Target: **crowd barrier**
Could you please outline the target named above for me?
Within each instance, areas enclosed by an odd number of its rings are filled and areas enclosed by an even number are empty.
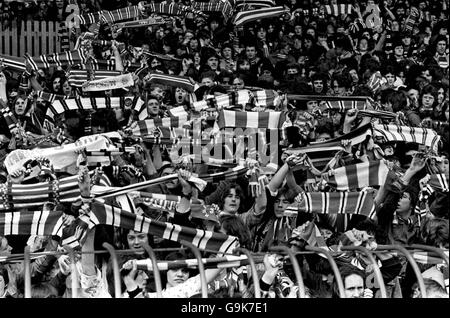
[[[22,57],[26,53],[32,56],[38,56],[42,54],[49,54],[61,51],[60,26],[60,22],[46,21],[13,21],[10,26],[0,30],[0,54]],[[73,49],[74,43],[70,42],[70,49]]]
[[[370,251],[361,246],[351,246],[341,247],[342,251],[354,252],[358,252],[365,255],[372,264],[375,276],[380,289],[380,294],[381,298],[387,298],[386,288],[378,263],[375,258],[376,254],[395,251],[396,255],[401,255],[405,256],[416,276],[422,298],[426,298],[426,290],[422,276],[416,261],[411,252],[407,249],[414,249],[415,252],[427,252],[432,256],[442,259],[448,265],[448,257],[443,250],[433,247],[421,245],[413,245],[406,247],[395,245],[379,245],[376,250]],[[345,298],[344,284],[338,268],[333,256],[329,251],[316,247],[307,246],[304,252],[294,252],[285,246],[277,246],[270,248],[270,252],[286,255],[290,258],[296,278],[296,283],[299,289],[299,298],[306,297],[305,287],[299,264],[295,255],[320,254],[324,255],[330,264],[336,280],[340,297]],[[190,249],[196,257],[201,280],[201,294],[202,298],[208,298],[208,289],[206,281],[205,267],[202,261],[201,251],[195,246],[188,242],[183,242],[184,248],[153,249],[149,245],[145,244],[143,248],[148,254],[152,264],[153,275],[155,282],[157,297],[161,299],[162,293],[161,275],[155,252],[166,252]],[[30,253],[30,249],[27,245],[24,250],[23,258],[25,264],[24,269],[25,287],[24,298],[31,298],[31,278],[30,265],[31,259],[39,256],[68,254],[71,261],[72,298],[77,298],[78,277],[75,265],[75,252],[69,247],[65,245],[66,253],[60,251],[50,252]],[[117,259],[118,255],[123,255],[135,252],[134,250],[115,250],[112,245],[104,242],[103,246],[106,250],[87,252],[81,252],[81,254],[96,254],[109,253],[112,259],[114,280],[115,296],[117,299],[122,294],[119,264]],[[253,253],[243,248],[237,248],[232,255],[238,255],[243,254],[247,257],[249,266],[251,267],[252,273],[256,273],[256,265],[264,260],[260,257],[255,261],[254,256],[261,256],[261,253]],[[261,298],[261,292],[258,275],[252,275],[252,279],[254,284],[254,292],[255,298]],[[16,256],[21,256],[21,254],[16,254]]]

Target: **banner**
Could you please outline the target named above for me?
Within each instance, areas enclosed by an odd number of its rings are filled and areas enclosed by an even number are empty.
[[[103,91],[124,88],[129,87],[134,85],[133,75],[129,73],[127,74],[121,75],[113,77],[110,77],[102,79],[90,81],[82,85],[82,90],[85,92],[99,91]]]

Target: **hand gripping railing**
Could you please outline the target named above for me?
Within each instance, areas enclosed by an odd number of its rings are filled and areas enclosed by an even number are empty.
[[[297,284],[299,288],[300,298],[306,298],[305,288],[302,275],[301,272],[300,267],[293,251],[291,251],[288,247],[284,246],[274,246],[276,247],[272,247],[268,250],[275,252],[281,252],[285,253],[290,257],[294,271],[297,280]]]
[[[75,254],[72,248],[71,247],[66,245],[64,248],[67,252],[69,256],[70,261],[71,273],[71,285],[72,293],[71,297],[74,298],[78,298],[78,272],[76,267]]]
[[[387,294],[386,289],[382,275],[378,265],[375,259],[369,250],[361,246],[346,246],[341,248],[342,251],[358,251],[362,253],[368,257],[370,262],[372,263],[374,270],[375,278],[377,279],[379,287],[380,287],[381,298],[387,298]]]
[[[426,290],[421,272],[417,264],[412,256],[403,246],[397,245],[378,245],[376,249],[380,251],[384,250],[388,251],[389,250],[395,250],[399,252],[405,256],[410,264],[417,278],[419,286],[422,296],[422,298],[426,298]]]
[[[110,244],[105,242],[102,246],[108,251],[111,256],[112,260],[113,272],[114,278],[115,294],[115,298],[121,298],[122,293],[121,290],[121,279],[120,275],[119,268],[116,251],[115,251],[114,247]]]
[[[146,243],[142,244],[142,245],[144,249],[147,253],[152,262],[152,265],[155,283],[157,296],[158,298],[162,298],[162,286],[160,272],[159,270],[157,261],[156,256],[153,249]]]
[[[327,258],[328,262],[329,262],[334,273],[340,296],[340,298],[346,298],[345,288],[342,279],[338,266],[329,252],[321,248],[309,246],[306,246],[305,249],[314,252],[318,254],[324,254]]]
[[[443,250],[439,248],[431,246],[416,244],[412,244],[414,245],[408,246],[406,247],[409,248],[421,249],[425,251],[432,252],[440,256],[447,264],[448,267],[449,265],[449,257],[445,254]]]
[[[235,251],[245,254],[247,256],[252,272],[252,277],[254,285],[255,294],[255,298],[261,298],[261,292],[260,288],[259,279],[254,259],[253,258],[251,252],[244,248],[236,248]]]
[[[31,278],[30,259],[30,246],[26,246],[24,250],[24,281],[25,279],[24,286],[24,298],[31,298]]]
[[[208,298],[208,294],[206,277],[205,272],[204,265],[202,261],[202,257],[200,252],[198,248],[196,246],[189,242],[183,240],[179,243],[186,246],[191,249],[197,259],[198,263],[198,267],[200,276],[201,284],[202,298]]]

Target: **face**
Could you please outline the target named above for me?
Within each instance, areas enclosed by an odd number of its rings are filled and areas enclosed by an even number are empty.
[[[310,100],[312,101],[307,101],[307,110],[311,112],[316,108],[318,107],[318,102],[315,100]]]
[[[298,69],[296,68],[291,68],[287,69],[287,74],[290,75],[294,75],[298,74]]]
[[[232,57],[232,49],[228,47],[225,47],[222,51],[222,53],[224,57],[224,58],[229,59]]]
[[[439,104],[443,102],[445,98],[445,92],[443,88],[440,88],[438,91],[438,102]]]
[[[175,99],[177,103],[181,103],[186,100],[185,99],[187,95],[187,91],[181,88],[177,87],[175,91]]]
[[[393,23],[392,21],[391,30],[394,32],[398,32],[400,28],[399,23],[396,21],[394,21]]]
[[[12,248],[13,247],[9,246],[8,241],[6,238],[0,236],[0,255],[2,256],[6,256],[11,254]]]
[[[239,69],[245,71],[251,70],[250,69],[250,64],[247,60],[243,60],[241,63],[240,65],[239,63]]]
[[[365,39],[361,39],[359,43],[359,50],[364,52],[368,50],[368,41]]]
[[[410,194],[406,192],[404,192],[398,203],[396,212],[397,211],[399,213],[405,213],[409,211],[411,207],[411,201]]]
[[[321,80],[314,80],[313,84],[314,88],[314,91],[317,93],[321,93],[323,89],[323,81]]]
[[[434,96],[430,94],[424,94],[422,97],[422,106],[425,108],[432,108],[434,101]]]
[[[282,217],[285,210],[289,204],[290,203],[286,198],[284,195],[279,195],[281,196],[277,197],[274,203],[274,211],[275,215],[277,218]]]
[[[97,125],[92,125],[92,133],[94,134],[98,134],[105,133],[106,131],[106,127],[103,125],[99,124]]]
[[[148,244],[148,238],[147,234],[143,233],[136,232],[132,230],[130,230],[130,231],[127,235],[127,242],[130,249],[137,250],[142,248],[144,244]],[[137,252],[136,250],[136,253],[143,254],[144,250],[141,251]]]
[[[66,96],[71,94],[71,90],[72,90],[70,85],[69,85],[68,81],[65,81],[63,84],[63,92]]]
[[[266,30],[262,28],[260,28],[257,33],[257,37],[262,40],[264,40],[266,36]]]
[[[250,60],[255,58],[256,56],[256,48],[254,47],[247,47],[245,53],[246,51],[246,55],[249,60],[250,58]]]
[[[61,79],[58,77],[54,79],[52,85],[54,93],[55,92],[59,91],[59,90],[61,86]]]
[[[404,51],[403,46],[396,46],[394,50],[395,55],[398,56],[402,56]]]
[[[308,39],[307,38],[304,42],[304,46],[306,49],[310,49],[312,46],[312,41]]]
[[[160,108],[160,104],[158,100],[154,99],[149,99],[148,102],[147,107],[147,111],[149,115],[155,116],[159,114]]]
[[[175,179],[170,181],[166,183],[165,184],[168,189],[172,189],[176,188],[179,184],[179,182],[178,178]],[[164,169],[161,174],[161,177],[169,175],[174,173],[174,168],[172,167],[168,167]]]
[[[314,29],[308,29],[306,32],[306,34],[308,34],[314,37],[315,37],[315,33]]]
[[[17,115],[24,115],[25,111],[26,103],[24,99],[20,98],[18,98],[15,103],[15,111]]]
[[[217,57],[212,57],[208,59],[207,64],[212,70],[217,70],[218,66],[218,61]]]
[[[240,204],[240,196],[236,193],[236,189],[232,188],[231,190],[230,188],[229,194],[225,197],[223,211],[229,213],[236,214],[239,208]]]
[[[200,56],[197,52],[194,56],[194,63],[197,65],[199,65],[201,60]]]
[[[349,73],[351,78],[353,82],[353,83],[357,83],[359,82],[359,78],[358,74],[356,70],[352,69]]]
[[[354,274],[353,274],[346,277],[344,283],[345,289],[345,293],[347,298],[360,298],[363,296],[364,290],[364,282],[362,277],[358,275]]]
[[[173,287],[183,283],[189,278],[189,274],[186,270],[186,268],[179,268],[181,269],[172,270],[168,270],[167,273],[167,287]]]
[[[212,87],[214,84],[213,80],[209,77],[206,77],[202,79],[201,82],[201,83],[203,86]]]
[[[402,40],[402,41],[405,46],[409,46],[411,43],[411,38],[409,37],[404,37]]]
[[[150,67],[153,68],[154,68],[161,65],[161,62],[157,59],[152,59],[150,63]]]
[[[232,85],[233,83],[233,86],[237,89],[243,89],[244,87],[244,81],[238,78],[236,78],[235,80],[234,78]]]
[[[210,29],[213,31],[217,29],[219,25],[217,21],[211,21],[210,25]]]
[[[198,46],[198,41],[195,39],[191,39],[189,43],[189,45],[192,50],[196,50],[197,49],[199,45]]]
[[[302,26],[300,25],[296,25],[294,28],[294,32],[296,35],[300,35],[301,37],[302,33]]]
[[[444,41],[439,41],[437,44],[437,48],[436,48],[438,53],[440,54],[444,54],[445,52],[446,46],[446,42]]]
[[[386,77],[385,75],[388,85],[392,86],[394,84],[395,80],[395,75],[391,73],[387,73],[389,74],[386,74]]]

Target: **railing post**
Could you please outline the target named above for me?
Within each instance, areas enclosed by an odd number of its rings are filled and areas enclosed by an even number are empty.
[[[116,252],[114,248],[111,244],[105,242],[102,246],[106,249],[107,249],[110,254],[112,258],[113,273],[114,277],[115,293],[115,298],[121,298],[122,293],[121,290],[121,280],[120,276],[118,263],[117,256]]]
[[[30,246],[26,246],[24,250],[24,298],[31,298],[31,278],[30,259]]]
[[[380,287],[381,298],[387,298],[387,294],[386,289],[382,275],[378,265],[375,259],[369,250],[361,246],[346,246],[341,248],[342,251],[358,251],[366,255],[369,259],[372,264],[374,269],[374,273]]]
[[[342,279],[338,266],[329,252],[323,249],[315,247],[310,246],[306,246],[305,249],[319,254],[320,253],[324,254],[327,258],[331,266],[334,273],[338,288],[339,292],[341,298],[346,298],[345,288]]]
[[[419,286],[422,296],[422,298],[426,298],[426,290],[422,275],[420,270],[417,264],[411,254],[403,247],[399,245],[379,245],[376,250],[395,250],[403,254],[404,254],[411,266],[417,278]]]
[[[246,255],[249,261],[252,272],[252,277],[254,285],[255,294],[255,298],[261,298],[261,293],[259,281],[259,276],[258,278],[255,262],[251,254],[247,249],[243,248],[236,248],[235,251],[242,253]]]
[[[157,296],[158,298],[162,298],[162,286],[160,272],[159,270],[157,261],[156,256],[152,248],[146,243],[142,244],[142,245],[144,249],[148,254],[152,262],[152,264],[154,276],[155,283]]]
[[[421,249],[425,251],[433,252],[439,255],[447,264],[448,267],[449,265],[449,258],[441,249],[436,247],[418,244],[412,244],[411,246],[407,246],[413,248]]]
[[[199,268],[201,284],[202,298],[208,298],[208,294],[206,277],[205,272],[204,265],[202,261],[202,257],[199,250],[196,246],[189,242],[183,240],[182,239],[181,244],[186,246],[191,249],[198,261],[198,268]]]
[[[276,247],[272,247],[268,250],[272,251],[277,252],[283,252],[287,254],[291,260],[294,271],[295,277],[296,275],[297,284],[299,288],[300,298],[306,298],[305,288],[301,272],[300,267],[293,251],[291,251],[288,247],[284,246],[274,246]]]
[[[71,275],[72,298],[78,298],[78,275],[76,265],[75,254],[72,248],[71,247],[66,245],[64,248],[68,253],[70,259]]]

